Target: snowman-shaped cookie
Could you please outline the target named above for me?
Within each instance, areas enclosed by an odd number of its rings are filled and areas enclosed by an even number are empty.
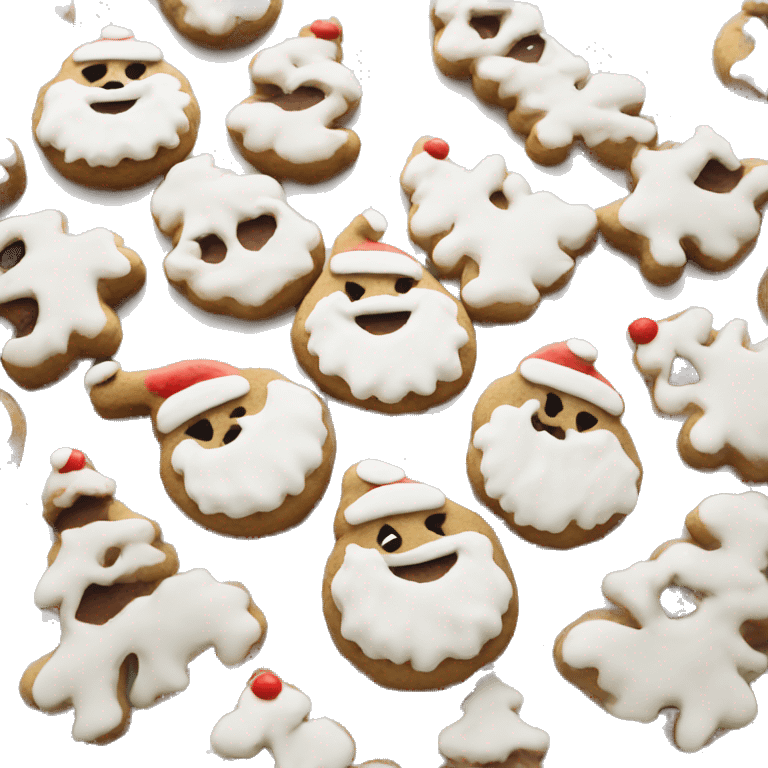
[[[476,514],[447,499],[438,488],[408,479],[399,467],[369,458],[348,469],[342,481],[342,499],[333,525],[337,542],[326,565],[323,587],[324,613],[331,635],[341,653],[372,680],[386,687],[409,690],[442,688],[465,679],[495,658],[505,649],[515,629],[518,607],[514,578],[501,546],[492,529]]]
[[[130,30],[110,25],[102,30],[101,38],[77,48],[64,62],[58,74],[39,91],[33,115],[33,133],[48,160],[67,179],[88,186],[122,189],[140,185],[165,172],[189,153],[194,145],[200,121],[199,107],[189,83],[182,73],[164,61],[162,51],[152,43],[136,40]]]

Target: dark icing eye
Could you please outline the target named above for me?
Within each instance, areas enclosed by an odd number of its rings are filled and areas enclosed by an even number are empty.
[[[395,552],[402,544],[402,538],[392,526],[386,524],[381,527],[377,537],[377,542],[381,548],[388,552]]]
[[[539,35],[535,34],[526,37],[517,42],[507,55],[509,57],[527,63],[535,63],[539,62],[546,46],[546,41]]]
[[[263,215],[251,220],[244,221],[239,224],[236,232],[238,240],[242,246],[248,250],[257,251],[261,249],[272,237],[276,231],[277,227],[277,222],[274,216],[268,215]]]
[[[88,82],[95,82],[103,78],[107,72],[107,67],[103,64],[96,64],[83,68],[82,74]]]
[[[359,300],[363,296],[365,292],[365,288],[357,283],[348,280],[345,284],[345,291],[347,295],[351,301],[355,301]]]
[[[203,419],[196,422],[186,430],[185,434],[197,440],[208,441],[212,440],[213,436],[213,429],[209,419]]]
[[[24,242],[20,240],[15,240],[0,251],[0,270],[6,271],[17,265],[24,256],[26,252],[26,248]]]
[[[138,79],[145,73],[147,68],[145,64],[137,62],[135,62],[128,65],[125,70],[126,75],[131,79],[134,80]]]
[[[545,411],[546,415],[553,417],[562,411],[563,407],[561,399],[556,395],[552,393],[548,393],[545,405]]]
[[[597,418],[593,415],[584,411],[580,411],[576,417],[576,426],[578,431],[581,432],[585,431],[595,426],[598,422]]]
[[[242,427],[236,424],[231,426],[228,430],[224,436],[222,441],[224,445],[226,445],[232,442],[239,436],[242,431]]]
[[[238,418],[242,417],[246,415],[246,411],[244,407],[240,406],[231,411],[230,418]]]
[[[425,527],[432,532],[444,537],[443,526],[447,515],[443,513],[436,513],[428,517],[425,522]]]
[[[404,294],[410,291],[413,286],[415,282],[413,278],[406,277],[398,278],[395,284],[395,289],[399,294]]]
[[[207,263],[216,264],[222,262],[226,256],[227,250],[226,245],[218,235],[210,234],[196,240],[201,250],[201,260]]]

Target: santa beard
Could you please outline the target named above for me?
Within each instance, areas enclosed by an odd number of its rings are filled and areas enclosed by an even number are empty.
[[[267,386],[267,400],[263,409],[254,415],[241,417],[236,422],[243,429],[234,441],[217,448],[204,448],[191,438],[183,440],[174,449],[171,459],[173,470],[183,476],[185,490],[204,515],[222,513],[233,519],[239,519],[255,513],[270,512],[280,507],[287,495],[298,495],[304,490],[306,477],[321,464],[327,431],[322,418],[322,407],[314,395],[303,388],[282,380],[273,380]]]
[[[514,594],[513,586],[505,573],[493,560],[493,547],[489,538],[473,530],[432,541],[404,553],[382,554],[377,550],[352,544],[347,546],[343,563],[331,582],[331,593],[341,616],[341,636],[359,646],[369,659],[386,659],[396,664],[410,663],[415,671],[431,673],[445,658],[468,659],[477,656],[488,641],[498,636],[502,630],[502,619]],[[411,582],[394,575],[389,568],[425,562],[455,553],[459,557],[447,573],[437,580],[424,583]]]
[[[159,73],[144,79],[130,82],[120,89],[109,90],[82,85],[70,79],[54,83],[46,93],[40,120],[36,130],[38,140],[42,146],[51,146],[64,154],[64,161],[70,163],[83,159],[92,167],[113,167],[126,158],[141,161],[152,159],[161,147],[174,148],[180,143],[180,134],[188,130],[190,124],[183,109],[190,103],[190,96],[181,90],[181,82],[171,74]],[[137,102],[124,112],[117,114],[102,114],[92,109],[90,104],[134,100]]]
[[[342,377],[355,399],[364,400],[372,396],[384,403],[397,403],[411,392],[424,396],[433,395],[439,381],[452,382],[462,376],[462,365],[458,352],[469,340],[468,334],[457,321],[458,310],[455,301],[437,290],[413,289],[402,295],[378,295],[352,302],[343,292],[337,291],[321,299],[307,318],[305,328],[309,334],[308,351],[317,356],[320,370],[324,375]],[[375,336],[357,325],[355,318],[361,315],[410,311],[410,316],[404,326],[391,333]]]
[[[510,405],[501,405],[494,410],[490,421],[477,430],[472,445],[483,453],[480,465],[486,494],[499,502],[502,509],[514,517],[514,523],[519,526],[532,526],[538,530],[556,534],[562,532],[572,520],[584,531],[608,521],[615,513],[628,514],[636,505],[639,469],[624,451],[617,437],[610,430],[602,429],[581,433],[568,429],[563,440],[557,439],[545,431],[536,431],[530,420],[540,407],[538,400],[531,399],[518,408]]]

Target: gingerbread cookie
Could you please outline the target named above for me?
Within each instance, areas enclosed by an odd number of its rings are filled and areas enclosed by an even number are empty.
[[[514,578],[500,543],[492,529],[475,513],[449,500],[437,488],[407,479],[401,468],[369,458],[348,469],[342,481],[342,497],[334,523],[336,543],[326,566],[323,584],[323,610],[332,638],[342,655],[375,682],[389,688],[415,690],[442,688],[460,681],[495,659],[507,646],[516,626],[518,604]]]
[[[768,161],[756,159],[738,160],[727,141],[708,126],[699,126],[693,137],[680,144],[668,142],[653,149],[639,148],[631,163],[632,190],[628,196],[598,210],[600,230],[609,243],[638,259],[644,277],[655,284],[666,285],[680,278],[689,259],[708,271],[721,271],[733,266],[751,250],[759,233],[762,217],[759,210],[768,200]]]
[[[645,86],[633,76],[599,72],[593,75],[586,60],[572,53],[543,31],[543,19],[537,6],[511,0],[432,0],[431,16],[435,31],[433,50],[436,65],[446,76],[458,78],[472,77],[473,89],[482,100],[508,109],[508,121],[512,129],[526,137],[526,151],[534,161],[547,165],[559,163],[566,159],[575,141],[581,141],[601,162],[614,167],[626,167],[637,145],[654,143],[657,129],[650,120],[639,115],[645,98]]]
[[[53,166],[67,179],[88,186],[122,189],[140,185],[165,172],[191,152],[196,139],[200,120],[199,107],[187,79],[176,69],[164,61],[162,52],[153,44],[136,40],[131,31],[120,27],[109,26],[104,28],[100,39],[79,47],[65,60],[59,73],[39,91],[33,117],[33,129],[36,140]]]
[[[504,683],[493,673],[479,680],[474,690],[461,705],[464,714],[461,719],[441,731],[438,740],[439,752],[445,757],[447,768],[474,768],[478,766],[489,766],[504,765],[510,768],[539,768],[549,748],[549,737],[547,733],[524,722],[518,714],[523,702],[523,696],[512,687]]]
[[[318,20],[303,28],[298,36],[258,52],[251,62],[249,70],[256,92],[229,112],[226,122],[230,135],[244,158],[259,170],[279,179],[287,178],[306,183],[315,183],[336,175],[354,162],[360,150],[360,139],[354,131],[339,127],[357,107],[362,94],[360,84],[352,71],[341,64],[342,28],[337,18]]]
[[[750,492],[737,495],[723,494],[706,498],[686,519],[687,537],[662,544],[647,561],[639,562],[622,571],[609,574],[603,581],[603,593],[612,605],[586,613],[559,633],[555,646],[555,662],[562,675],[617,718],[642,722],[652,722],[664,707],[675,707],[679,712],[674,729],[674,741],[679,748],[690,753],[704,747],[717,730],[744,727],[757,715],[757,705],[749,683],[766,670],[768,660],[764,652],[768,639],[768,584],[765,573],[768,551],[768,499],[760,493]],[[672,613],[663,607],[665,592],[672,588],[680,592],[691,610]]]
[[[176,164],[153,194],[151,210],[158,227],[173,240],[174,247],[164,261],[165,273],[171,283],[196,306],[211,312],[228,314],[245,319],[258,319],[270,316],[298,304],[319,274],[324,261],[325,249],[319,229],[288,205],[282,186],[271,177],[259,174],[238,175],[215,165],[210,155],[201,155]]]
[[[268,535],[296,525],[305,518],[322,495],[330,479],[335,453],[335,435],[327,407],[316,394],[269,369],[240,369],[224,363],[207,360],[187,360],[149,371],[123,372],[116,361],[101,362],[88,371],[85,381],[94,407],[101,416],[110,419],[149,415],[161,447],[160,476],[170,497],[193,520],[211,530],[236,536],[252,537]]]
[[[401,175],[401,185],[410,198],[409,231],[413,240],[428,253],[441,276],[461,279],[461,299],[470,317],[477,322],[507,322],[523,320],[536,309],[543,293],[551,293],[566,284],[573,271],[575,257],[593,247],[598,223],[594,211],[586,205],[570,205],[548,192],[533,193],[523,177],[507,171],[504,159],[499,155],[488,156],[472,169],[466,169],[447,159],[449,148],[446,142],[438,138],[423,137],[417,141]]]
[[[394,413],[421,411],[452,398],[466,386],[474,369],[476,344],[474,328],[464,308],[412,256],[392,246],[378,243],[388,226],[384,217],[372,208],[357,216],[335,241],[329,262],[300,306],[292,328],[292,343],[299,363],[323,390],[338,398],[372,410]]]
[[[716,74],[723,83],[741,95],[754,96],[764,99],[768,93],[768,81],[765,74],[768,61],[768,30],[765,25],[768,20],[768,3],[746,0],[742,6],[742,10],[726,22],[714,42],[713,59]]]
[[[695,468],[712,469],[727,465],[733,467],[745,482],[768,482],[768,410],[764,407],[763,396],[768,386],[768,343],[751,344],[745,320],[733,319],[717,332],[713,328],[713,314],[706,309],[693,306],[683,312],[658,322],[647,318],[638,319],[629,326],[629,335],[637,346],[634,357],[635,364],[649,384],[654,405],[662,414],[686,416],[678,441],[678,451],[685,462]]]
[[[22,154],[16,142],[10,139],[0,139],[0,208],[8,207],[17,201],[25,191],[27,182],[26,168]]]
[[[276,20],[282,8],[282,0],[159,0],[159,8],[178,32],[193,42],[213,48],[224,49],[249,44],[269,28]]]
[[[15,335],[2,349],[1,360],[6,372],[19,385],[28,388],[40,387],[61,377],[74,360],[110,356],[117,350],[122,339],[122,329],[114,308],[138,291],[144,282],[146,271],[138,254],[123,246],[123,238],[108,230],[100,228],[76,235],[68,234],[66,217],[60,211],[46,211],[0,220],[0,314],[15,326]]]
[[[187,663],[210,646],[225,665],[240,663],[264,638],[266,620],[242,584],[217,582],[204,568],[177,574],[179,560],[173,547],[163,542],[159,527],[151,520],[133,512],[114,498],[115,482],[96,471],[81,451],[62,448],[51,454],[52,471],[43,490],[44,518],[53,529],[55,541],[48,557],[48,567],[35,590],[35,603],[42,609],[58,609],[63,634],[59,646],[26,668],[19,689],[27,705],[49,713],[72,707],[76,716],[72,733],[75,740],[105,743],[122,735],[128,724],[131,707],[148,708],[160,698],[185,689],[189,682]]]
[[[310,768],[347,768],[352,765],[356,751],[355,742],[347,730],[337,722],[328,718],[309,719],[312,701],[298,688],[285,682],[268,670],[258,669],[251,677],[234,710],[223,716],[216,724],[211,735],[211,743],[214,753],[228,759],[252,758],[265,749],[272,755],[276,768],[289,768],[300,765]],[[375,765],[386,768],[384,764],[400,768],[389,761],[375,761]],[[361,765],[373,768],[374,763],[366,762]]]

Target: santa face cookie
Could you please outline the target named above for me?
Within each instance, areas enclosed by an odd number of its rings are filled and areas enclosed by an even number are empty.
[[[78,359],[110,356],[116,352],[122,339],[122,329],[114,308],[138,291],[144,282],[146,270],[138,255],[124,246],[122,237],[101,227],[76,235],[68,234],[66,218],[59,211],[48,210],[0,221],[0,314],[15,326],[15,335],[3,348],[1,356],[3,366],[10,377],[22,387],[36,388],[55,381]]]
[[[199,107],[187,79],[176,69],[165,62],[161,51],[153,44],[136,40],[130,30],[108,25],[100,39],[77,48],[65,61],[56,77],[40,89],[33,116],[33,129],[36,140],[51,163],[66,179],[88,186],[122,189],[142,184],[163,173],[191,152],[197,135],[200,119]]]
[[[322,270],[325,248],[319,229],[288,205],[281,185],[271,177],[259,174],[238,175],[215,166],[211,155],[200,155],[175,165],[153,194],[151,210],[158,227],[173,240],[174,247],[164,261],[165,273],[171,283],[193,303],[202,309],[246,319],[258,319],[270,316],[298,304]]]
[[[468,476],[477,495],[519,535],[536,544],[559,548],[572,548],[604,536],[635,508],[642,476],[642,467],[630,435],[619,420],[625,406],[620,395],[594,367],[598,351],[586,341],[573,339],[546,346],[523,360],[515,373],[493,382],[481,396],[473,414],[472,431],[467,458]]]
[[[414,258],[397,248],[378,243],[387,226],[383,215],[371,209],[357,216],[335,241],[329,262],[300,306],[292,328],[292,343],[299,363],[321,388],[337,398],[374,410],[392,413],[421,411],[453,397],[467,385],[474,367],[476,352],[475,332],[465,310]]]
[[[713,314],[704,308],[692,307],[679,314],[658,322],[647,318],[638,319],[629,326],[630,339],[637,345],[634,358],[637,367],[649,384],[654,405],[662,414],[686,417],[678,439],[678,450],[684,461],[695,468],[711,469],[731,465],[746,482],[768,482],[768,411],[765,407],[765,393],[768,388],[768,342],[751,343],[745,320],[733,319],[718,331],[713,329]]]
[[[465,679],[478,669],[494,660],[506,647],[514,631],[517,618],[517,596],[513,575],[496,535],[479,516],[447,499],[438,488],[408,480],[400,468],[370,458],[351,467],[343,477],[341,503],[333,526],[337,542],[326,566],[323,585],[323,609],[331,635],[341,654],[375,682],[386,687],[408,690],[442,688]]]
[[[312,392],[267,369],[243,369],[209,360],[190,360],[149,371],[123,372],[117,362],[107,361],[94,366],[85,377],[96,412],[105,418],[121,418],[149,414],[161,446],[160,475],[168,494],[188,516],[208,529],[236,536],[253,537],[279,532],[302,521],[321,497],[329,481],[335,454],[335,437],[329,413],[323,401]]]
[[[768,18],[768,3],[750,0],[745,0],[741,11],[727,21],[720,31],[715,41],[713,53],[713,61],[716,73],[723,84],[740,94],[748,97],[764,99],[768,93],[768,80],[766,80],[766,56],[768,56],[768,30],[765,23]]]
[[[19,199],[26,189],[27,177],[24,160],[21,151],[16,143],[10,139],[0,139],[0,209],[11,205]]]
[[[567,283],[574,269],[574,258],[592,248],[597,227],[595,212],[587,206],[567,204],[549,192],[533,193],[523,177],[508,171],[501,155],[486,156],[474,169],[466,169],[447,159],[449,145],[441,139],[423,137],[417,141],[401,175],[401,185],[410,198],[409,231],[413,240],[428,253],[442,277],[461,279],[461,299],[470,317],[477,322],[507,322],[523,320],[536,309],[543,293],[553,292]]]
[[[287,178],[306,183],[316,183],[339,173],[354,162],[360,150],[360,139],[354,131],[339,127],[356,108],[362,94],[361,86],[353,72],[341,64],[342,28],[337,18],[318,20],[301,30],[298,36],[258,52],[251,62],[249,70],[256,92],[229,112],[226,122],[230,135],[245,159],[259,170],[278,179]]]

